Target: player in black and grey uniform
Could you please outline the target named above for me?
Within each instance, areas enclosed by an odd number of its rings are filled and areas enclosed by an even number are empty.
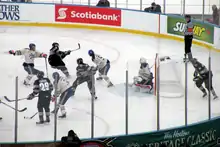
[[[69,77],[70,76],[68,70],[65,65],[65,64],[62,60],[68,55],[70,55],[71,51],[69,50],[64,52],[59,50],[59,44],[55,42],[55,43],[52,44],[52,49],[51,47],[49,56],[48,61],[52,68],[54,68],[62,71],[66,76],[67,77]]]
[[[205,89],[207,89],[209,92],[209,86],[212,88],[210,89],[214,97],[213,99],[219,98],[218,97],[215,92],[212,85],[212,75],[213,77],[212,71],[211,74],[211,83],[210,83],[211,85],[209,85],[209,70],[201,63],[195,58],[194,57],[191,61],[193,66],[194,66],[195,70],[194,74],[194,78],[193,80],[198,88],[203,92],[203,97],[207,96],[207,93]],[[203,82],[205,85],[205,87],[202,86]]]
[[[75,91],[77,87],[77,86],[85,82],[87,82],[88,87],[92,96],[94,95],[96,100],[97,98],[95,94],[95,87],[93,92],[93,87],[96,85],[92,85],[95,83],[94,76],[97,73],[95,72],[99,69],[97,67],[89,66],[89,65],[84,63],[82,58],[78,58],[77,61],[78,66],[77,67],[76,69],[77,73],[77,77],[75,81],[74,81],[72,86],[73,88],[74,93],[75,95]],[[94,82],[94,83],[92,82],[93,80]]]
[[[184,32],[184,36],[185,50],[185,54],[188,58],[188,60],[190,60],[194,57],[192,57],[191,49],[193,37],[193,28],[194,26],[192,22],[191,21],[191,17],[190,15],[186,15],[185,18],[187,23],[186,23]],[[186,59],[183,60],[186,61]]]
[[[34,83],[33,93],[30,94],[27,99],[30,100],[32,100],[38,93],[38,102],[37,106],[39,114],[39,122],[35,122],[38,124],[43,124],[45,122],[50,122],[50,107],[49,109],[51,97],[51,93],[53,89],[53,85],[52,84],[48,78],[44,78],[44,74],[43,72],[39,72],[37,76],[38,78]],[[46,121],[44,121],[43,114],[43,110],[45,110],[46,114]]]

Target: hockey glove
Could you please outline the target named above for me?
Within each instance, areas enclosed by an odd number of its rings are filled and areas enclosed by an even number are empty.
[[[195,82],[199,80],[202,80],[202,78],[198,76],[197,76],[193,78],[194,83]]]
[[[47,58],[47,54],[42,53],[40,56],[46,58]]]
[[[15,55],[15,51],[13,50],[9,50],[9,54],[11,54]]]
[[[51,101],[54,102],[55,102],[56,99],[54,94],[51,98]]]
[[[35,96],[32,92],[28,97],[27,100],[32,100]]]
[[[52,96],[51,99],[52,102],[56,101],[55,100],[55,96]]]
[[[70,55],[71,51],[69,50],[67,51],[65,51],[65,55]]]

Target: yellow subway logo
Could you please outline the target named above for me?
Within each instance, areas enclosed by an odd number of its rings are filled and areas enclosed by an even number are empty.
[[[194,25],[194,26],[193,30],[194,34],[195,35],[199,37],[201,37],[204,33],[208,33],[206,34],[210,35],[210,31],[204,27],[198,26],[199,25]],[[173,27],[173,31],[178,32],[179,32],[183,33],[185,29],[186,24],[182,22],[177,22],[174,28]]]

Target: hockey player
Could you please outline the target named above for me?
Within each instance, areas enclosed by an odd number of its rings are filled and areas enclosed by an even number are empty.
[[[51,98],[51,93],[53,89],[53,85],[52,84],[48,78],[44,78],[44,74],[43,72],[39,72],[37,76],[38,78],[34,83],[33,93],[32,91],[31,95],[30,93],[27,99],[30,100],[32,100],[38,93],[38,102],[37,106],[39,114],[39,122],[36,122],[36,124],[43,124],[45,122],[49,123],[50,121],[50,107],[49,109]],[[46,121],[44,121],[43,109],[46,113]]]
[[[203,97],[207,96],[207,93],[205,89],[207,89],[209,92],[209,86],[212,88],[210,89],[214,97],[213,99],[219,98],[218,97],[215,92],[212,85],[212,75],[213,76],[211,71],[210,70],[211,74],[211,83],[210,83],[211,85],[209,85],[209,70],[201,63],[195,58],[194,57],[191,61],[193,66],[194,66],[195,70],[194,74],[194,78],[193,80],[198,88],[203,92]],[[205,85],[205,87],[202,86],[203,82]]]
[[[97,98],[95,94],[95,85],[92,84],[94,84],[93,81],[95,82],[94,79],[94,75],[95,75],[98,68],[97,67],[89,66],[89,65],[84,63],[82,58],[78,58],[77,61],[77,63],[78,65],[76,69],[77,73],[76,72],[77,76],[77,77],[75,81],[74,81],[72,86],[73,90],[73,94],[75,94],[75,89],[76,91],[77,86],[85,82],[87,82],[87,84],[91,94],[92,97],[93,95],[96,100]]]
[[[65,118],[66,116],[65,106],[64,106],[68,99],[74,95],[72,86],[71,87],[69,83],[64,77],[60,76],[58,72],[54,72],[52,76],[53,76],[54,82],[52,83],[54,83],[54,87],[58,88],[55,91],[57,92],[53,94],[57,96],[57,97],[61,96],[60,97],[58,104],[58,106],[50,113],[57,113],[60,107],[61,111],[61,113],[62,115],[58,117],[61,118]],[[55,84],[56,84],[58,85],[55,86]],[[53,101],[56,99],[52,100]]]
[[[99,55],[95,54],[93,50],[89,50],[88,52],[89,56],[91,56],[93,62],[97,65],[99,73],[99,77],[97,78],[96,79],[96,80],[100,80],[104,79],[108,84],[108,87],[114,86],[113,85],[108,76],[107,75],[108,72],[110,68],[110,62],[109,60],[104,58]]]
[[[68,70],[65,65],[65,64],[62,60],[68,55],[70,55],[71,51],[69,50],[64,52],[59,50],[59,44],[55,42],[52,45],[52,49],[51,47],[49,56],[48,61],[52,68],[54,68],[60,70],[64,73],[66,77],[70,77]]]
[[[9,53],[10,54],[17,56],[22,55],[25,57],[25,62],[23,64],[24,69],[28,74],[28,75],[24,81],[24,85],[30,85],[30,82],[33,76],[38,74],[40,71],[34,68],[34,59],[38,57],[40,57],[47,58],[47,54],[41,53],[37,51],[36,50],[36,45],[32,43],[30,45],[29,43],[29,48],[21,49],[23,50],[19,50],[13,51],[15,50],[10,50]]]
[[[147,63],[145,58],[140,58],[140,67],[139,71],[138,76],[134,77],[134,85],[135,85],[137,89],[144,88],[144,89],[148,89],[148,93],[149,92],[153,89],[153,81],[152,83],[153,76],[152,72],[150,70],[148,63]]]

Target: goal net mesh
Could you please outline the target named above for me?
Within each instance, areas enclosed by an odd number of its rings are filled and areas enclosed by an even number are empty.
[[[183,75],[184,75],[183,70],[184,66],[183,66],[182,62],[181,62],[174,58],[169,56],[162,56],[156,55],[154,72],[155,82],[154,90],[156,95],[157,87],[157,83],[159,83],[159,91],[160,97],[174,98],[183,97],[184,95],[183,79],[184,79]]]

